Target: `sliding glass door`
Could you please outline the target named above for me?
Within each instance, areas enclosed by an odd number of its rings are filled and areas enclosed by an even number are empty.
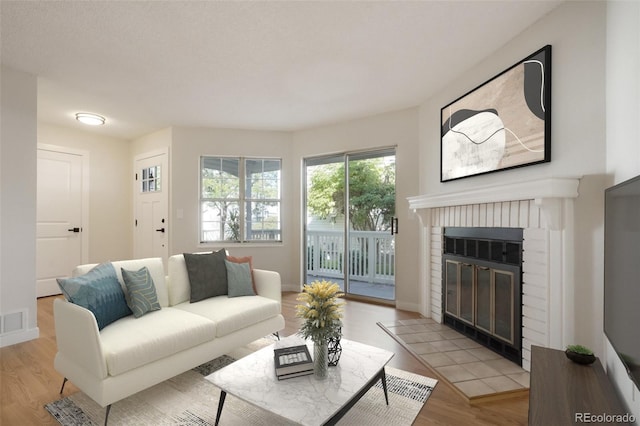
[[[305,182],[306,186],[305,201],[306,220],[305,227],[305,278],[307,283],[321,279],[337,282],[346,293],[361,296],[395,301],[395,234],[397,230],[397,220],[395,216],[395,148],[380,150],[309,158],[305,160]]]

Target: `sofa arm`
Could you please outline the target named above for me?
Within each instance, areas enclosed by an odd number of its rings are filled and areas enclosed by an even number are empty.
[[[253,269],[253,275],[258,295],[273,299],[281,303],[281,278],[279,273],[274,271],[255,269]]]
[[[79,367],[86,372],[90,372],[102,380],[108,376],[106,360],[103,353],[98,326],[95,318],[92,312],[82,307],[59,298],[54,300],[54,317],[56,338],[58,350],[58,355],[63,357],[70,363]]]

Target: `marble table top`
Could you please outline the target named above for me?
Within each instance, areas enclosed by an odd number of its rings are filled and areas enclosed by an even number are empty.
[[[341,342],[342,354],[337,366],[329,368],[328,376],[324,379],[317,379],[312,375],[302,376],[279,381],[275,373],[273,350],[274,345],[263,348],[213,373],[205,378],[227,393],[265,410],[297,423],[310,426],[321,425],[335,414],[344,406],[371,380],[379,373],[394,355],[393,352],[352,341],[343,338]],[[313,344],[308,341],[309,352],[313,355]]]

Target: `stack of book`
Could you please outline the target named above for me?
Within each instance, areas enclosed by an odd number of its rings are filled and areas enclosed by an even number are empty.
[[[313,373],[313,362],[306,344],[298,344],[300,345],[286,346],[277,346],[274,350],[274,360],[276,376],[280,380],[311,374]]]

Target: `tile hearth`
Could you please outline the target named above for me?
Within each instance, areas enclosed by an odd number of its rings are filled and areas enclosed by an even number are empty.
[[[381,323],[382,327],[400,340],[413,353],[431,367],[444,379],[449,382],[469,399],[484,398],[507,392],[526,391],[529,387],[529,373],[519,366],[466,337],[449,327],[428,318],[405,320],[389,323]]]

